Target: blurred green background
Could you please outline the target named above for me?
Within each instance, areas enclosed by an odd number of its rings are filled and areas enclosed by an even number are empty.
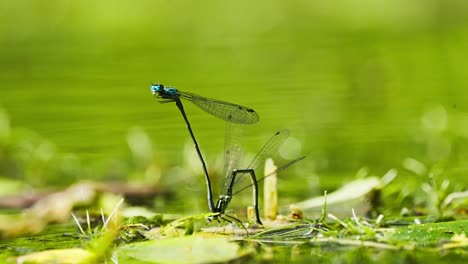
[[[13,128],[28,128],[27,137],[42,137],[52,144],[36,146],[62,152],[65,166],[79,163],[83,171],[58,174],[69,178],[126,179],[132,171],[117,161],[132,156],[128,144],[135,135],[152,146],[153,158],[168,168],[186,163],[184,152],[192,148],[185,125],[175,105],[157,103],[149,89],[150,83],[162,83],[186,91],[251,107],[260,114],[261,122],[245,130],[245,150],[252,154],[277,130],[288,127],[293,134],[281,153],[285,159],[307,154],[307,159],[290,171],[311,185],[331,179],[343,181],[342,174],[352,177],[359,168],[366,166],[379,175],[391,168],[401,168],[403,159],[410,157],[428,165],[441,164],[450,168],[465,168],[468,155],[468,84],[468,2],[438,0],[396,1],[312,1],[304,0],[282,1],[69,1],[30,1],[1,1],[0,6],[0,104]],[[224,134],[224,123],[186,102],[186,109],[210,167],[221,169]],[[48,182],[34,174],[40,164],[31,165],[30,175],[12,165],[13,143],[2,151],[4,176]],[[204,193],[202,178],[196,178],[200,185],[199,192]],[[192,163],[200,174],[199,163],[195,159]]]

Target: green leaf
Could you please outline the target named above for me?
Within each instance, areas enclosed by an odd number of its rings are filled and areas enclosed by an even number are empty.
[[[459,221],[436,223],[422,224],[412,225],[405,227],[395,228],[393,232],[386,233],[384,240],[392,244],[401,245],[428,246],[436,246],[441,245],[444,243],[452,242],[452,238],[456,235],[468,235],[468,220],[463,221]]]
[[[226,262],[241,257],[240,248],[238,244],[231,242],[225,237],[220,237],[188,236],[168,239],[139,242],[122,246],[117,250],[119,259],[121,261],[126,258],[134,259],[151,263],[190,263],[221,262]]]
[[[50,250],[39,252],[37,252],[23,256],[17,258],[17,263],[22,264],[38,264],[47,263],[74,264],[89,263],[93,263],[93,259],[95,258],[94,254],[86,250],[78,248],[74,248],[72,249],[68,249]]]

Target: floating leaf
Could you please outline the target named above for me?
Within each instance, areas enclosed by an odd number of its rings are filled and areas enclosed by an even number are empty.
[[[117,252],[120,261],[126,258],[138,260],[153,263],[187,263],[226,262],[241,257],[240,249],[238,244],[231,242],[226,238],[214,236],[209,237],[199,236],[190,236],[177,238],[158,240],[154,240],[134,243],[120,247]]]
[[[17,264],[27,264],[25,263],[32,264],[53,263],[68,264],[93,263],[93,259],[95,258],[95,255],[89,251],[83,249],[77,248],[69,249],[49,250],[40,252],[36,252],[28,255],[22,256],[17,258]]]
[[[407,244],[426,247],[442,245],[445,243],[460,243],[459,238],[466,236],[468,228],[468,220],[463,221],[459,221],[435,223],[421,224],[411,225],[407,227],[394,228],[394,232],[386,232],[383,240],[392,244],[402,245]],[[464,242],[459,245],[466,246]]]

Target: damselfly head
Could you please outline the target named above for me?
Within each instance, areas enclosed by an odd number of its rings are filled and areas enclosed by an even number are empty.
[[[152,92],[154,94],[158,93],[164,90],[164,85],[160,84],[152,84],[150,87],[150,89]]]

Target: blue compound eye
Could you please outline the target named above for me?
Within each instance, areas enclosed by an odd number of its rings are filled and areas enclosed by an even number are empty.
[[[153,93],[162,91],[163,89],[164,91],[164,86],[160,84],[152,84],[150,87],[150,89]]]

